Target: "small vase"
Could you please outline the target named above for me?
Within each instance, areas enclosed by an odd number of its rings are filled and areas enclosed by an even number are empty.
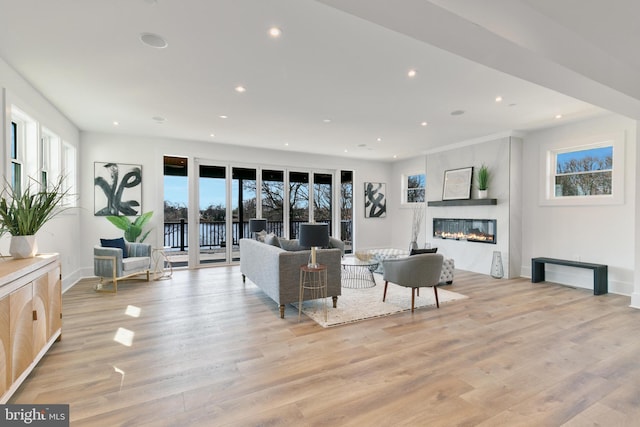
[[[27,236],[11,236],[9,252],[12,257],[18,259],[28,258],[32,258],[36,255],[37,251],[37,243],[34,235],[29,235]]]
[[[484,199],[488,198],[488,190],[478,190],[478,198],[480,199]]]
[[[493,251],[493,256],[491,270],[491,276],[499,279],[503,277],[504,273],[503,269],[503,265],[501,256],[501,252],[497,251]]]

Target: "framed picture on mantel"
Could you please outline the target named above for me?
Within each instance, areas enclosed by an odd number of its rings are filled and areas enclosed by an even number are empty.
[[[443,193],[442,200],[457,200],[470,199],[471,191],[471,184],[473,173],[473,167],[468,167],[457,169],[445,171],[444,176]]]

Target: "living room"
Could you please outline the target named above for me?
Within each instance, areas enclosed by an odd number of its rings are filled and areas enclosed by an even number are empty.
[[[423,227],[417,244],[438,246],[439,251],[454,259],[458,270],[486,275],[490,272],[493,251],[501,251],[505,265],[505,278],[530,278],[532,257],[545,256],[605,264],[609,265],[609,292],[625,296],[633,308],[640,308],[640,213],[637,178],[640,153],[638,149],[637,116],[611,102],[596,103],[597,95],[584,96],[599,107],[592,116],[576,119],[567,118],[525,132],[509,129],[472,138],[461,138],[446,146],[430,146],[425,142],[423,149],[397,159],[369,159],[365,150],[343,154],[296,151],[280,147],[236,145],[193,138],[123,133],[115,127],[111,130],[88,128],[70,118],[62,106],[42,95],[43,91],[4,60],[0,49],[0,87],[2,91],[2,141],[7,153],[10,138],[9,123],[16,108],[43,127],[53,131],[76,151],[78,207],[57,217],[37,235],[41,252],[57,252],[61,256],[63,289],[68,290],[80,280],[93,275],[93,247],[101,238],[119,236],[120,231],[103,218],[95,215],[94,162],[112,162],[143,165],[142,203],[144,211],[163,212],[163,157],[167,155],[187,157],[193,174],[199,161],[255,167],[299,168],[308,171],[328,171],[335,174],[342,170],[354,171],[354,248],[407,248],[410,241],[412,208],[403,203],[404,180],[408,174],[426,173],[426,201],[442,201],[444,172],[458,168],[488,166],[494,177],[488,196],[497,199],[496,206],[456,207],[426,207]],[[547,155],[551,150],[591,144],[602,135],[614,141],[618,155],[615,173],[622,177],[616,200],[608,204],[578,203],[569,205],[549,204],[545,198],[548,174]],[[433,238],[432,219],[443,216],[457,218],[498,218],[496,245]],[[387,194],[387,215],[383,218],[365,218],[362,210],[365,182],[385,182]],[[546,278],[550,281],[588,289],[594,285],[589,271],[551,268]],[[149,241],[155,248],[163,246],[162,216],[157,213],[152,220]],[[9,236],[4,236],[0,242],[0,253],[8,254]],[[7,154],[0,170],[7,178],[10,161]],[[196,187],[190,187],[191,197],[196,198]],[[470,197],[478,197],[474,188]],[[37,173],[37,166],[27,172]]]

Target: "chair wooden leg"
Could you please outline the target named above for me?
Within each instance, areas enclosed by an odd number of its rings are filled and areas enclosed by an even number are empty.
[[[436,303],[437,308],[439,308],[439,301],[438,297],[437,286],[433,286],[434,292]]]
[[[383,302],[385,302],[386,298],[387,289],[388,283],[388,281],[385,281],[384,291],[383,296]]]
[[[414,312],[415,300],[415,295],[417,288],[412,288],[412,296],[411,307],[411,311]]]
[[[332,296],[333,308],[337,308],[338,296]]]

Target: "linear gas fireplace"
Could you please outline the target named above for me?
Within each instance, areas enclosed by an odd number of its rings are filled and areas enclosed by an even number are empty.
[[[496,234],[496,219],[461,219],[439,218],[433,218],[433,237],[436,238],[458,240],[464,240],[472,242],[476,242],[496,244],[497,237]]]

